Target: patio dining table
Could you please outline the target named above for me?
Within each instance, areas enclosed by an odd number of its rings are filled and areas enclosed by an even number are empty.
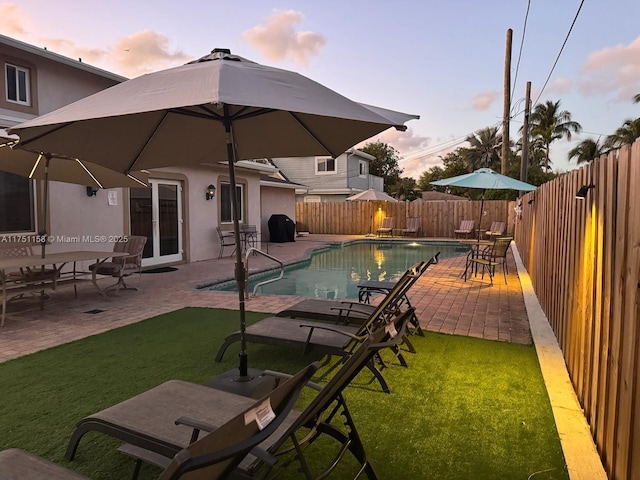
[[[48,285],[54,289],[62,270],[68,263],[73,263],[73,269],[65,279],[74,284],[75,297],[77,293],[76,284],[81,274],[85,276],[86,272],[78,272],[76,267],[77,262],[93,260],[100,264],[110,258],[130,255],[125,252],[101,251],[73,251],[53,253],[46,253],[44,257],[40,255],[30,255],[4,258],[0,258],[0,286],[2,290],[2,314],[0,318],[0,326],[4,326],[6,310],[7,294],[12,289],[9,272],[16,270],[29,268],[34,269],[46,266],[53,266],[54,271],[52,275],[38,279],[31,287],[32,290],[41,290],[41,308],[43,308],[44,290]],[[107,297],[97,283],[96,268],[92,272],[91,282],[101,295]],[[16,287],[28,286],[17,283]]]

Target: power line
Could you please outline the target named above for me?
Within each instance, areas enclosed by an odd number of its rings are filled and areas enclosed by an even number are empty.
[[[458,145],[464,143],[469,136],[482,129],[476,129],[474,131],[439,144],[414,152],[402,158],[400,161],[406,161],[424,157],[430,156]],[[500,126],[501,121],[487,127],[482,128],[491,128]]]
[[[513,86],[511,96],[512,98],[514,93],[517,80],[518,73],[525,37],[526,33],[526,29],[528,18],[531,2],[531,0],[528,0],[528,2],[523,25],[523,30],[519,50],[517,63],[514,77]]]
[[[543,86],[538,96],[533,104],[532,109],[533,109],[542,95],[546,87],[557,64],[570,35],[579,15],[579,14],[584,3],[584,0],[582,0],[575,15],[571,25],[558,54],[553,65]]]

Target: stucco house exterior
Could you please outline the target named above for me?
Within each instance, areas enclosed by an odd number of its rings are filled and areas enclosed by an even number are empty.
[[[45,228],[54,239],[47,248],[51,251],[84,250],[111,250],[114,244],[65,243],[65,238],[135,235],[148,236],[143,262],[144,266],[173,264],[217,258],[220,244],[215,228],[232,229],[228,167],[223,161],[200,166],[155,169],[150,171],[150,188],[120,188],[98,191],[95,196],[88,196],[86,186],[57,182],[50,182],[48,224],[43,226],[42,197],[43,183],[0,171],[0,241],[7,241],[19,234],[25,235],[34,234]],[[0,63],[2,70],[0,81],[0,128],[7,128],[58,108],[126,80],[126,78],[29,44],[0,35]],[[263,235],[267,232],[266,223],[272,214],[295,216],[295,184],[270,178],[278,171],[273,165],[249,161],[240,161],[236,169],[237,192],[241,205],[241,223],[256,225]],[[209,186],[216,188],[212,199],[206,194]]]
[[[384,183],[383,178],[369,174],[369,161],[376,159],[371,155],[356,149],[351,149],[336,158],[326,157],[272,158],[272,162],[287,180],[305,186],[296,190],[296,202],[334,202],[343,201],[347,197],[365,190],[371,189],[383,191]]]

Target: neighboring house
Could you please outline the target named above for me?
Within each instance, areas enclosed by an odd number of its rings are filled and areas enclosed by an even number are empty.
[[[48,248],[52,251],[81,250],[111,250],[114,244],[100,245],[83,241],[90,238],[113,237],[125,235],[144,235],[148,237],[143,262],[144,266],[195,261],[217,258],[219,243],[215,228],[232,229],[229,175],[227,162],[212,162],[204,166],[154,169],[150,171],[150,188],[117,188],[88,197],[85,186],[56,182],[50,184],[48,225],[43,225],[41,208],[43,191],[41,183],[0,171],[0,242],[22,235],[34,234],[46,227],[53,240]],[[126,80],[126,78],[28,44],[0,35],[0,63],[2,70],[0,81],[0,128],[7,128],[58,108]],[[257,225],[259,232],[273,212],[295,217],[295,186],[282,182],[262,180],[264,175],[276,173],[274,165],[242,160],[236,164],[237,195],[240,201],[241,223]],[[214,197],[208,200],[206,193],[210,185],[216,188]]]
[[[324,157],[272,158],[272,162],[280,171],[285,178],[304,187],[296,190],[296,202],[323,202],[342,201],[349,196],[368,189],[383,191],[383,178],[369,174],[369,162],[376,158],[366,153],[355,149],[351,149],[336,158]]]

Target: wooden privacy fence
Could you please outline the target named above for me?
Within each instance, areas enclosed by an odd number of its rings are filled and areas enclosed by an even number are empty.
[[[296,222],[298,231],[307,231],[317,234],[342,234],[357,235],[376,232],[384,217],[395,217],[395,228],[406,228],[406,217],[420,217],[420,235],[426,237],[453,237],[453,231],[459,227],[462,220],[475,220],[475,228],[479,227],[481,201],[426,201],[418,200],[413,202],[386,202],[382,201],[305,203],[296,203]],[[515,215],[514,202],[501,200],[484,201],[484,213],[481,227],[487,231],[493,221],[504,221],[508,232],[513,232]]]
[[[640,139],[632,146],[608,153],[585,167],[568,173],[542,186],[524,198],[522,217],[516,224],[516,242],[532,280],[535,291],[561,347],[574,388],[587,418],[596,444],[609,478],[613,480],[640,479],[640,401],[637,394],[640,380],[640,328],[639,324],[640,255]],[[583,201],[576,199],[575,194],[582,185],[592,185]]]

